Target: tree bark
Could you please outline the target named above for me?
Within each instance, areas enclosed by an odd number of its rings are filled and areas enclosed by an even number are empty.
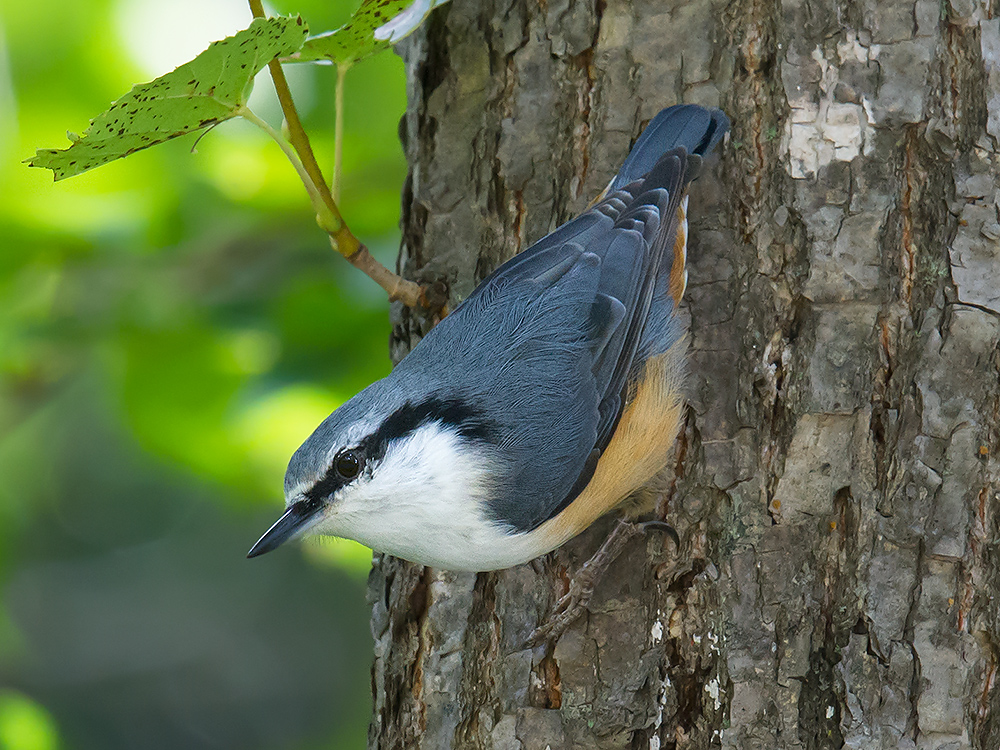
[[[498,573],[454,574],[378,557],[369,580],[374,640],[372,748],[983,748],[1000,748],[1000,700],[995,685],[1000,644],[997,453],[1000,449],[1000,150],[1000,34],[996,0],[785,0],[658,2],[654,0],[452,0],[404,45],[410,101],[401,129],[411,170],[404,194],[401,269],[409,278],[445,284],[456,304],[494,267],[582,210],[610,179],[644,124],[661,108],[680,101],[722,106],[734,123],[721,157],[692,188],[689,286],[683,313],[690,318],[689,409],[677,449],[675,475],[660,507],[681,536],[681,550],[656,534],[634,539],[600,582],[587,612],[556,643],[528,649],[524,642],[612,526],[608,518],[543,560]],[[396,307],[393,353],[399,359],[433,322]]]

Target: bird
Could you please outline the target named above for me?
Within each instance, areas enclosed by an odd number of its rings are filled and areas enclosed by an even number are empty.
[[[603,193],[585,211],[498,267],[412,349],[389,375],[364,389],[330,414],[291,456],[284,482],[286,510],[247,554],[254,558],[306,533],[351,538],[377,551],[423,565],[455,571],[493,571],[525,563],[554,550],[650,483],[665,467],[681,421],[688,338],[678,308],[686,285],[687,187],[702,169],[702,162],[728,132],[729,120],[721,110],[688,104],[667,107],[652,119]]]

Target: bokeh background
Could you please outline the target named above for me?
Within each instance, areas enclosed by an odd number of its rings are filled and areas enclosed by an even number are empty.
[[[243,121],[224,123],[199,141],[186,137],[54,185],[49,172],[21,164],[38,147],[66,147],[66,130],[78,131],[133,84],[160,75],[250,22],[243,0],[32,0],[0,0],[0,750],[363,747],[368,723],[370,644],[365,586],[371,551],[344,541],[295,544],[249,562],[244,553],[281,511],[283,469],[292,451],[331,409],[389,369],[387,304],[383,292],[334,254],[315,224],[304,190],[276,145]],[[358,65],[347,74],[343,213],[380,260],[391,265],[398,245],[399,194],[406,168],[396,134],[406,99],[401,61],[390,52]],[[332,170],[334,69],[297,66],[287,69],[300,109],[326,171]],[[270,11],[302,13],[314,31],[336,28],[350,15],[356,0],[273,2]],[[266,74],[258,79],[251,107],[275,125],[281,116]]]

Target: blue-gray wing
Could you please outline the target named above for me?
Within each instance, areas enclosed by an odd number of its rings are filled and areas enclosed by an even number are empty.
[[[447,356],[456,371],[464,373],[464,389],[471,402],[493,404],[504,455],[512,458],[504,491],[497,493],[492,514],[521,530],[533,529],[571,501],[588,481],[617,424],[659,276],[668,273],[678,211],[686,182],[701,160],[679,149],[662,157],[646,178],[625,186],[498,269],[415,350],[425,362]]]
[[[670,273],[683,274],[684,253],[673,253],[682,194],[700,169],[701,157],[712,150],[728,129],[728,118],[719,110],[683,104],[662,110],[642,133],[601,202],[498,268],[402,362],[397,371],[412,363],[414,376],[423,378],[446,358],[458,380],[446,388],[459,387],[472,404],[488,404],[491,417],[498,423],[503,456],[511,457],[511,465],[490,509],[494,517],[522,531],[533,529],[568,505],[586,485],[621,416],[630,381],[648,355],[668,344],[674,328]]]

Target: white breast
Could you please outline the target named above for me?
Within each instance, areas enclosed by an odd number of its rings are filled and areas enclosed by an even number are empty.
[[[547,552],[544,540],[533,534],[514,534],[488,517],[485,501],[495,489],[494,473],[499,467],[490,447],[463,439],[453,428],[435,421],[421,426],[409,436],[391,442],[383,459],[351,485],[338,492],[324,511],[324,516],[310,532],[352,538],[376,550],[422,564],[453,570],[483,571],[503,568],[524,562]]]

